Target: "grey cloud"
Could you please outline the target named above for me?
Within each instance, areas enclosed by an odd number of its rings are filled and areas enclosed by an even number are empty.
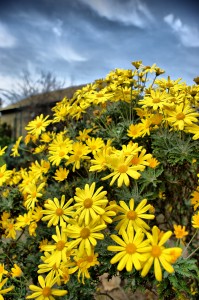
[[[171,27],[173,31],[179,38],[182,44],[186,47],[199,47],[199,29],[196,27],[191,26],[182,23],[181,19],[177,18],[175,18],[173,14],[170,14],[164,17],[164,21]]]
[[[0,23],[0,48],[11,48],[15,46],[17,41],[16,42],[16,38],[12,35],[7,27],[2,23]]]
[[[97,0],[93,1],[87,0],[81,0],[82,2],[83,3],[87,5],[91,8],[99,15],[108,19],[108,20],[121,22],[127,25],[133,25],[140,28],[145,28],[149,23],[154,22],[154,18],[152,14],[146,4],[140,0],[130,0],[126,1],[110,0],[109,1],[105,0]]]

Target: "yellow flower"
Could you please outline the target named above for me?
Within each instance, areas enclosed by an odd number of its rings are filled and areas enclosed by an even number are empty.
[[[80,277],[82,277],[82,281],[83,285],[85,283],[84,281],[85,277],[88,279],[90,279],[90,275],[88,271],[89,268],[95,266],[95,265],[99,265],[99,261],[97,260],[98,254],[99,253],[94,253],[94,251],[92,251],[92,252],[89,256],[85,251],[80,257],[79,253],[73,258],[76,264],[77,265],[72,268],[71,267],[71,272],[75,273],[78,269],[78,281],[80,281]]]
[[[11,273],[12,277],[21,277],[23,273],[20,267],[16,264],[15,263],[13,268],[11,268]]]
[[[135,166],[138,165],[148,166],[149,164],[148,160],[152,158],[152,155],[150,154],[144,154],[146,153],[146,149],[142,149],[140,153],[138,155],[138,153],[134,156],[133,157],[131,161],[131,164]]]
[[[42,207],[38,206],[36,207],[35,208],[35,209],[31,211],[32,213],[32,219],[37,222],[40,222],[38,221],[42,218],[43,214],[42,211]]]
[[[191,204],[194,205],[194,210],[196,210],[199,206],[199,185],[196,190],[193,192],[192,192],[191,196],[192,196],[191,200]]]
[[[49,199],[48,198],[47,203],[44,204],[45,209],[41,211],[44,215],[48,215],[42,218],[43,221],[48,221],[48,225],[47,226],[49,227],[53,225],[54,226],[58,225],[59,222],[60,226],[64,226],[66,224],[64,223],[68,221],[68,216],[72,216],[74,214],[72,205],[70,206],[73,201],[73,198],[72,198],[66,202],[65,199],[65,195],[62,195],[60,203],[59,200],[56,198],[54,198],[54,200]]]
[[[36,232],[35,232],[37,227],[37,223],[35,222],[31,222],[31,224],[30,224],[28,229],[29,231],[30,236],[36,236]]]
[[[143,199],[138,205],[135,209],[134,206],[134,200],[132,197],[129,202],[129,207],[124,201],[120,201],[120,206],[118,206],[118,211],[122,214],[120,214],[113,219],[113,222],[120,220],[118,224],[116,226],[116,230],[119,230],[119,234],[120,234],[128,228],[130,227],[137,231],[138,229],[142,229],[144,231],[148,230],[151,228],[142,220],[145,219],[154,219],[155,216],[152,214],[146,214],[147,211],[151,208],[150,204],[146,205],[147,203],[147,199]]]
[[[1,147],[0,145],[0,155],[1,157],[4,153],[5,155],[5,151],[7,148],[7,146],[6,146],[2,148]]]
[[[65,137],[63,132],[58,133],[56,136],[53,140],[49,145],[49,156],[48,158],[51,163],[52,161],[52,165],[54,165],[58,166],[63,159],[67,160],[69,158],[68,154],[72,149],[72,141],[67,137]]]
[[[107,250],[111,251],[118,252],[111,260],[110,263],[113,264],[117,263],[119,261],[117,268],[121,272],[125,267],[128,272],[131,272],[134,266],[136,270],[140,270],[142,267],[143,262],[145,262],[147,258],[147,255],[145,254],[146,250],[144,249],[148,248],[148,244],[149,246],[148,239],[143,241],[144,237],[144,234],[141,229],[138,230],[134,236],[134,229],[129,227],[126,233],[125,229],[122,233],[122,239],[116,235],[111,235],[111,238],[120,246],[108,246]]]
[[[12,171],[10,171],[6,170],[6,164],[4,164],[4,165],[0,167],[0,186],[4,185],[2,184],[4,183],[9,179],[11,174],[12,174]]]
[[[17,140],[13,146],[11,151],[13,152],[10,154],[10,155],[14,157],[20,156],[18,151],[19,145],[21,141],[21,140],[23,137],[24,136],[20,136]]]
[[[185,125],[186,126],[189,126],[193,124],[193,122],[197,122],[198,121],[199,113],[197,113],[195,109],[191,108],[190,105],[182,103],[180,104],[175,106],[175,109],[171,111],[168,111],[167,114],[168,116],[164,119],[167,120],[170,125],[179,130],[184,130]]]
[[[33,174],[34,178],[39,178],[43,179],[43,174],[47,174],[48,171],[50,167],[50,163],[47,161],[43,159],[41,159],[40,164],[37,160],[31,164],[30,169]]]
[[[0,264],[0,283],[2,279],[2,277],[5,273],[5,276],[8,272],[6,269],[5,271],[4,264]]]
[[[151,108],[156,111],[157,110],[161,112],[163,109],[165,104],[167,103],[168,106],[167,99],[169,98],[169,94],[165,91],[159,90],[155,90],[151,89],[150,92],[150,94],[147,94],[143,99],[138,102],[141,106],[143,108]]]
[[[38,276],[38,280],[41,287],[39,287],[35,285],[30,285],[29,288],[32,292],[33,290],[33,294],[26,297],[26,299],[46,300],[54,300],[56,299],[52,296],[63,296],[67,294],[67,290],[53,289],[52,287],[56,284],[57,280],[57,277],[53,278],[51,273],[49,273],[45,278],[45,279],[40,275]]]
[[[177,239],[181,239],[185,237],[187,234],[188,236],[188,231],[185,231],[185,226],[177,225],[175,224],[173,225],[174,229],[174,233]]]
[[[5,298],[1,295],[6,294],[15,288],[13,287],[15,286],[10,286],[10,287],[3,289],[2,288],[6,283],[8,279],[9,278],[5,278],[4,281],[3,279],[1,283],[0,281],[0,300],[2,300]]]
[[[98,215],[102,215],[105,212],[102,206],[107,204],[108,200],[105,195],[108,193],[106,191],[102,191],[103,187],[98,188],[95,192],[95,186],[96,186],[95,182],[93,182],[90,187],[87,183],[84,188],[85,189],[76,188],[76,196],[74,196],[74,198],[76,202],[77,203],[73,205],[76,210],[75,215],[78,215],[79,222],[82,223],[84,219],[85,224],[88,225],[90,221],[95,219]]]
[[[150,246],[146,250],[147,253],[148,251],[148,258],[146,262],[144,264],[141,274],[142,277],[145,277],[148,273],[153,263],[154,263],[154,267],[155,277],[157,281],[161,281],[162,279],[162,272],[161,265],[168,273],[172,273],[174,270],[171,264],[172,262],[173,256],[173,252],[178,253],[178,257],[181,255],[182,249],[177,247],[171,248],[166,248],[163,246],[171,236],[173,232],[169,231],[165,232],[162,236],[160,236],[160,232],[157,226],[154,226],[152,230],[152,234],[148,233],[149,232],[146,233],[149,241],[150,242]]]
[[[26,127],[25,128],[28,132],[29,133],[34,134],[32,135],[38,136],[44,131],[46,131],[46,127],[51,123],[51,120],[46,120],[50,117],[48,116],[45,117],[45,119],[42,113],[41,115],[36,117],[34,120],[30,121]]]
[[[129,186],[130,182],[129,177],[134,178],[132,179],[137,179],[142,175],[137,171],[139,170],[143,171],[145,167],[141,165],[132,166],[131,160],[133,159],[133,155],[131,155],[127,157],[122,153],[119,155],[115,155],[111,156],[107,159],[109,168],[113,169],[113,172],[106,176],[101,179],[105,180],[111,177],[113,177],[110,183],[110,185],[114,185],[113,184],[117,179],[117,183],[118,187],[121,187],[123,183],[127,186]]]
[[[51,133],[49,132],[45,132],[41,134],[40,141],[45,143],[49,143],[52,139]]]
[[[92,129],[84,129],[83,131],[79,131],[79,136],[76,137],[76,139],[82,141],[86,141],[89,137],[89,133],[92,132]]]
[[[103,142],[102,138],[88,138],[86,141],[86,143],[93,155],[96,154],[99,150],[105,146],[104,141]]]
[[[77,246],[79,246],[78,250],[81,256],[82,254],[83,256],[84,250],[89,256],[92,252],[94,246],[95,247],[97,243],[96,239],[104,239],[104,235],[98,232],[106,228],[106,225],[104,224],[97,225],[99,218],[96,218],[94,222],[93,220],[89,225],[80,224],[74,221],[73,224],[69,224],[65,230],[64,230],[67,234],[68,237],[76,240],[73,240],[68,243],[68,247],[69,249],[73,249]]]
[[[68,255],[67,236],[63,229],[60,230],[58,226],[56,226],[56,234],[52,235],[52,238],[55,242],[56,243],[51,245],[51,244],[44,245],[40,248],[44,251],[51,252],[51,255],[44,261],[47,263],[51,266],[55,264],[57,265],[57,268],[63,260],[63,262],[66,262],[68,259]]]
[[[143,129],[143,124],[141,123],[137,123],[139,124],[132,124],[130,125],[128,130],[127,133],[128,136],[133,138],[134,139],[141,136],[142,134],[141,130]]]
[[[71,155],[70,155],[66,165],[73,163],[73,172],[75,172],[75,169],[80,169],[80,162],[81,160],[90,159],[90,157],[86,155],[90,152],[89,147],[88,147],[80,142],[74,142],[72,146],[72,150],[70,151]]]
[[[15,228],[18,230],[19,230],[24,227],[30,225],[30,224],[32,220],[32,211],[28,211],[28,213],[24,213],[24,215],[19,215],[17,218],[17,220],[15,224]]]
[[[192,226],[195,228],[199,228],[199,210],[198,213],[193,215],[192,220]]]
[[[38,202],[38,198],[42,197],[43,194],[39,192],[43,189],[44,185],[45,187],[45,181],[38,186],[37,187],[35,183],[28,183],[30,184],[26,187],[27,197],[25,201],[25,205],[27,209],[33,209],[34,211],[35,206],[35,202],[36,204]]]
[[[57,181],[64,181],[67,177],[69,173],[69,170],[66,170],[66,168],[58,167],[60,168],[56,170],[55,174],[56,175],[52,177]]]
[[[9,238],[16,239],[16,230],[13,218],[12,220],[8,220],[7,224],[6,225],[5,234],[6,236],[4,237]]]
[[[156,158],[150,157],[152,158],[147,159],[147,162],[150,164],[148,166],[151,168],[156,168],[160,163]]]

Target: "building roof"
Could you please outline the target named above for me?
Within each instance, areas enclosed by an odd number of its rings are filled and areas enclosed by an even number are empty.
[[[4,113],[8,112],[21,110],[32,105],[43,105],[48,103],[49,104],[51,103],[52,105],[57,102],[61,101],[64,97],[71,98],[76,90],[80,89],[85,85],[79,85],[77,86],[73,86],[58,90],[44,93],[30,96],[30,97],[21,100],[15,103],[2,108],[0,108],[0,112]]]

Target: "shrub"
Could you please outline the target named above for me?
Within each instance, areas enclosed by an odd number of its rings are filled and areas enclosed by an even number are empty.
[[[198,263],[199,193],[198,177],[199,169],[199,136],[198,111],[199,89],[197,85],[189,86],[180,80],[158,78],[165,72],[156,66],[144,66],[140,60],[132,63],[134,70],[117,69],[110,72],[104,79],[100,79],[75,92],[72,99],[65,98],[52,109],[53,117],[40,115],[26,125],[27,136],[18,138],[10,154],[17,162],[12,170],[5,163],[0,167],[1,211],[0,231],[1,235],[0,293],[7,299],[53,299],[60,295],[64,299],[92,299],[98,292],[99,277],[106,272],[110,276],[119,275],[126,288],[133,292],[138,289],[150,290],[160,299],[196,299],[198,295],[199,280]],[[24,157],[29,157],[22,166],[19,159]],[[3,149],[1,155],[7,150]]]

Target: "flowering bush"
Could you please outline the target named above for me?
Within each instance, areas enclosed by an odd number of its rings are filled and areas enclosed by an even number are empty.
[[[150,290],[160,299],[197,299],[199,287],[198,255],[199,201],[198,175],[199,171],[199,112],[199,85],[188,86],[180,79],[176,80],[157,78],[165,72],[156,66],[144,66],[141,61],[132,62],[133,70],[116,69],[110,72],[104,79],[100,79],[75,92],[72,99],[65,98],[52,109],[52,117],[40,115],[26,125],[27,136],[18,138],[11,151],[13,168],[10,167],[6,146],[0,150],[2,161],[0,168],[1,211],[0,230],[1,235],[0,268],[0,299],[25,299],[52,300],[58,297],[65,299],[83,299],[94,298],[100,292],[98,288],[99,278],[105,271],[110,276],[119,275],[126,288],[133,292],[138,289]],[[19,158],[26,159],[23,165]]]

